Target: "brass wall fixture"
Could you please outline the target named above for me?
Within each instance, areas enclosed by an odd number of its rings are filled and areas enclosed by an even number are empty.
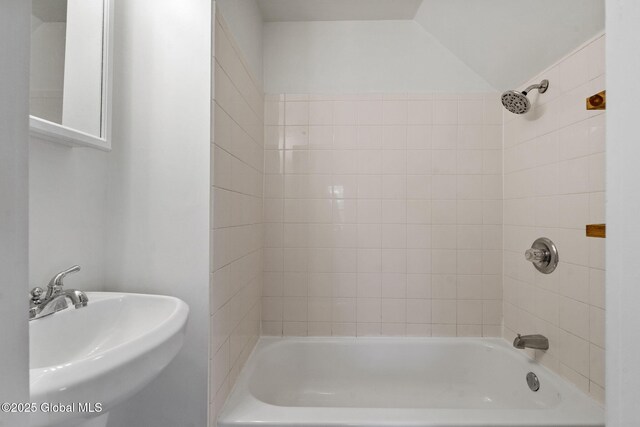
[[[606,238],[606,225],[604,224],[588,224],[590,225],[586,225],[586,236],[589,237],[602,238]]]
[[[606,110],[606,89],[586,99],[586,106],[587,110]]]

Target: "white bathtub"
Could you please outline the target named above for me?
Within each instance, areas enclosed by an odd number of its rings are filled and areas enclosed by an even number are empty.
[[[218,420],[218,427],[245,426],[460,426],[572,426],[577,427],[604,426],[604,411],[598,404],[569,384],[501,339],[459,338],[270,338],[262,337],[239,378]],[[526,383],[526,374],[532,370],[540,380],[540,391],[532,392]]]

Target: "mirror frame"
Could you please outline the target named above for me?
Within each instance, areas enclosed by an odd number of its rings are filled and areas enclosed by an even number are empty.
[[[73,147],[86,147],[93,148],[103,151],[111,151],[112,90],[113,64],[113,12],[113,6],[114,0],[103,0],[103,46],[102,91],[102,102],[101,133],[100,137],[93,135],[31,115],[29,117],[30,135],[36,138]]]

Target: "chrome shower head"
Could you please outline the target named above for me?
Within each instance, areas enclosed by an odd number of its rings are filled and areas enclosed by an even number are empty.
[[[544,80],[539,84],[531,85],[522,92],[511,90],[504,92],[501,98],[503,106],[512,113],[517,114],[522,114],[526,113],[530,110],[531,104],[526,95],[533,89],[538,89],[539,93],[545,93],[549,86],[549,80]]]
[[[519,92],[514,90],[503,92],[502,97],[502,103],[505,108],[512,113],[517,114],[523,114],[529,111],[531,106],[530,102],[525,94]]]

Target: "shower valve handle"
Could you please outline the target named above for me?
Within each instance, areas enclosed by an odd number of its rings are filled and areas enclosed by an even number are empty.
[[[537,270],[544,274],[548,274],[554,271],[557,266],[559,261],[558,250],[554,243],[550,239],[542,237],[538,239],[532,244],[531,248],[526,250],[524,254],[527,261],[531,262]]]
[[[547,250],[531,248],[525,251],[525,257],[527,261],[534,262],[543,262],[548,258],[550,254]]]

